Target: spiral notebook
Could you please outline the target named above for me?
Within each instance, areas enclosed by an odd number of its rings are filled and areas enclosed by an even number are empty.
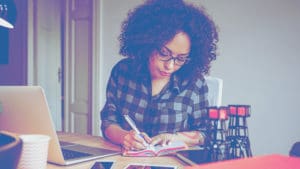
[[[170,143],[170,144],[162,146],[163,145],[150,146],[149,145],[147,149],[139,150],[124,150],[123,152],[123,156],[149,157],[152,156],[162,156],[174,153],[178,151],[187,149],[188,147],[184,142],[180,141],[174,141]]]

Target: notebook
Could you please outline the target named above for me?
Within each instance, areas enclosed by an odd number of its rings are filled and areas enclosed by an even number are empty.
[[[141,150],[124,150],[123,152],[123,156],[128,156],[143,157],[158,156],[162,156],[174,153],[180,150],[184,150],[188,148],[188,147],[184,142],[180,141],[174,141],[170,143],[170,144],[162,146],[162,145],[149,146],[145,149]]]
[[[89,147],[89,146],[64,142],[59,142],[58,138],[44,92],[42,88],[38,86],[0,86],[0,130],[4,130],[21,134],[43,134],[47,135],[51,137],[49,144],[48,158],[48,162],[61,165],[68,165],[95,159],[108,156],[120,154],[122,152],[101,148]],[[63,157],[67,155],[72,157]]]

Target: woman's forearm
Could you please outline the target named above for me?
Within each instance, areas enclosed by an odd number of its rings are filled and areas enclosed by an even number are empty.
[[[116,125],[110,125],[110,126],[106,128],[105,133],[106,137],[111,141],[116,144],[118,144],[123,145],[124,137],[130,132],[128,131],[127,131],[121,128],[120,126]]]

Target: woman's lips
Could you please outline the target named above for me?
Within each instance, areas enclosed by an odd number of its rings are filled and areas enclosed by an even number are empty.
[[[170,76],[172,74],[170,73],[169,73],[161,71],[160,74],[163,76]]]

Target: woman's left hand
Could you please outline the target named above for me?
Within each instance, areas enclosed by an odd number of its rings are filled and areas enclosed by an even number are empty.
[[[175,135],[170,133],[162,133],[164,134],[160,134],[151,138],[152,140],[150,144],[152,145],[156,145],[158,144],[163,145],[161,146],[167,145],[173,141],[175,137]]]

